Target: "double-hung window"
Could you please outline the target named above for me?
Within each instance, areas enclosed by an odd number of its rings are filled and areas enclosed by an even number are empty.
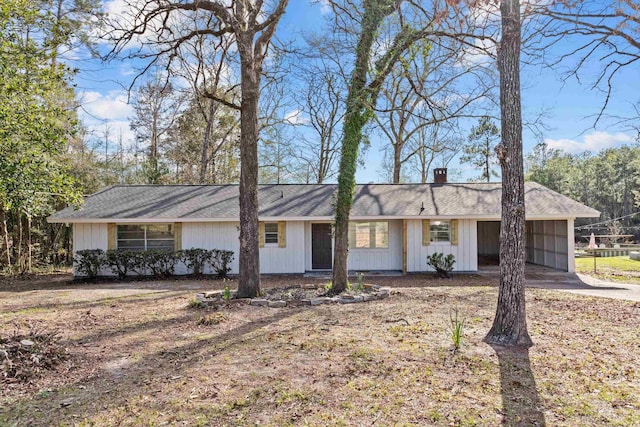
[[[388,221],[378,221],[376,222],[349,222],[349,240],[351,248],[361,249],[384,248],[389,248],[389,238]]]
[[[272,245],[277,246],[279,242],[278,236],[279,230],[278,223],[264,223],[264,239],[265,245]]]
[[[175,232],[173,224],[122,224],[117,226],[117,236],[116,240],[117,244],[116,248],[122,250],[142,251],[147,250],[165,250],[170,251],[174,250],[175,240]]]
[[[451,222],[448,220],[439,220],[437,221],[430,221],[430,242],[451,242]]]

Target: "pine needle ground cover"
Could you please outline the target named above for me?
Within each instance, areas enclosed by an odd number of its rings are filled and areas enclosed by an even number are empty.
[[[76,425],[80,426],[195,425],[323,426],[328,425],[458,425],[462,426],[535,425],[640,425],[640,304],[631,302],[575,295],[542,289],[527,289],[529,329],[535,344],[528,352],[489,347],[481,341],[492,324],[498,288],[485,277],[463,276],[438,280],[426,275],[388,278],[371,278],[367,281],[393,287],[391,298],[367,303],[296,308],[274,308],[233,305],[217,311],[189,307],[197,291],[222,289],[222,282],[186,281],[78,284],[44,279],[0,284],[0,336],[7,336],[25,325],[38,324],[57,331],[66,351],[65,361],[23,382],[9,381],[0,383],[0,425]],[[455,310],[464,321],[459,350],[453,351],[450,326],[451,312]],[[266,278],[263,287],[288,286],[300,278]]]

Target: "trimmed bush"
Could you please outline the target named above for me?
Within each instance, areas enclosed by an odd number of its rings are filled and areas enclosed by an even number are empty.
[[[443,253],[436,252],[434,254],[427,256],[427,264],[436,270],[436,275],[440,278],[449,278],[449,273],[454,269],[455,259],[454,255],[450,254],[445,257]]]
[[[76,270],[90,279],[96,278],[100,272],[101,268],[105,265],[105,252],[101,249],[92,249],[88,250],[83,250],[77,251],[73,259]]]
[[[143,253],[146,260],[146,266],[153,277],[168,277],[174,275],[175,266],[180,259],[180,254],[177,252],[155,250],[151,250]]]
[[[234,257],[234,253],[233,251],[213,249],[211,252],[211,256],[209,262],[212,268],[216,273],[218,278],[226,278],[231,270],[230,264]]]
[[[213,252],[205,249],[195,248],[191,248],[181,252],[182,258],[184,262],[186,267],[191,270],[193,275],[199,276],[203,274],[205,267],[211,258]]]
[[[231,269],[230,264],[234,257],[233,251],[215,249],[211,250],[192,248],[187,250],[174,252],[170,251],[151,250],[147,251],[112,250],[106,252],[100,249],[78,251],[73,259],[76,271],[90,279],[96,278],[104,267],[110,268],[111,272],[121,279],[125,278],[131,273],[135,273],[140,276],[167,277],[174,275],[176,264],[181,260],[196,275],[202,275],[206,266],[210,265],[218,278],[226,278]]]
[[[121,279],[125,278],[129,272],[135,270],[139,263],[139,253],[133,251],[123,250],[108,250],[106,253],[106,264],[111,270],[115,274]]]

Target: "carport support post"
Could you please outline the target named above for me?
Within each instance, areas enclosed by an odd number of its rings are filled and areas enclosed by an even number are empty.
[[[567,273],[575,273],[575,226],[574,219],[571,218],[566,220],[567,240]]]

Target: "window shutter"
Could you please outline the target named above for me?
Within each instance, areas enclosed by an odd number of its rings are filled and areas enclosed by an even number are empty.
[[[453,218],[450,222],[450,231],[451,235],[450,237],[451,241],[451,245],[456,246],[458,245],[458,220]]]
[[[424,219],[426,220],[422,220],[422,245],[427,247],[430,243],[430,220]]]
[[[278,224],[278,247],[281,248],[285,248],[286,246],[286,222],[284,221],[279,221]]]
[[[259,228],[258,232],[259,234],[258,239],[259,243],[259,247],[261,247],[261,248],[265,246],[265,229],[264,222],[259,222]]]
[[[174,250],[179,252],[182,248],[182,223],[174,223]]]
[[[114,223],[108,223],[107,226],[108,236],[107,249],[110,250],[115,250],[116,248],[116,224]]]

